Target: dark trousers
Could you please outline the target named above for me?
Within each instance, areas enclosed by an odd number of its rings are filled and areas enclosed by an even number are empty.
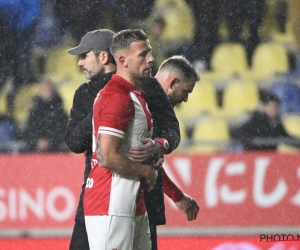
[[[149,225],[151,237],[151,240],[152,250],[158,250],[157,241],[157,230],[156,226],[157,227],[155,223],[151,222],[151,220],[149,220]]]
[[[85,221],[75,221],[75,223],[72,234],[70,243],[69,250],[89,250],[89,247],[88,238],[85,225]]]
[[[75,223],[72,234],[70,243],[69,250],[89,250],[89,247],[88,238],[84,221],[75,221]],[[152,223],[149,220],[149,225],[150,229],[152,246],[152,250],[157,250],[157,238],[156,225]]]

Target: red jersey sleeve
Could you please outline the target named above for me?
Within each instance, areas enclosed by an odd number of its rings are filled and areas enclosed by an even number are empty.
[[[109,93],[104,93],[100,95],[94,106],[94,116],[98,120],[94,122],[97,123],[98,133],[102,133],[109,134],[123,138],[127,128],[128,122],[134,118],[135,112],[134,105],[128,93],[116,92],[117,93],[107,92]]]
[[[183,197],[183,193],[180,188],[176,186],[176,184],[172,182],[172,181],[168,176],[163,167],[161,168],[162,172],[162,179],[164,191],[165,194],[175,202],[179,202],[182,198]]]

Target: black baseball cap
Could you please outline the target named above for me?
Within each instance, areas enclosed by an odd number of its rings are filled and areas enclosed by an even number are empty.
[[[110,49],[109,47],[112,41],[112,37],[116,34],[110,30],[106,29],[99,29],[97,30],[91,31],[82,37],[80,44],[78,46],[68,50],[68,53],[72,55],[78,55],[86,53],[92,50],[97,50],[106,51],[110,53]]]

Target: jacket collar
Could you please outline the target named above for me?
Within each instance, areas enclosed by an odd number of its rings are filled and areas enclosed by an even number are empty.
[[[90,90],[91,90],[94,96],[96,96],[101,89],[109,82],[112,77],[112,75],[116,72],[114,71],[112,72],[106,73],[96,77],[92,79],[91,80],[89,83]]]

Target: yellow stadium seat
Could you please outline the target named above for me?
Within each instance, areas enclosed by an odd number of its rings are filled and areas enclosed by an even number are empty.
[[[249,73],[251,78],[259,81],[266,80],[270,78],[280,74],[285,73],[289,70],[288,57],[287,52],[284,46],[279,44],[271,43],[263,43],[258,45],[253,55],[252,65],[252,69]]]
[[[63,106],[65,111],[69,114],[73,104],[73,100],[74,94],[79,85],[77,84],[75,84],[68,83],[58,86],[58,92],[60,95],[63,101]]]
[[[49,54],[46,60],[45,76],[57,84],[62,84],[66,82],[76,81],[82,82],[86,81],[84,75],[79,68],[78,64],[78,57],[73,55],[68,54],[67,51],[70,47],[64,47],[58,47],[52,50]]]
[[[293,31],[292,22],[290,21],[288,21],[286,25],[286,31],[283,33],[276,30],[273,30],[271,33],[271,39],[277,43],[281,44],[285,46],[294,46],[296,43],[295,35]]]
[[[214,117],[206,117],[198,122],[195,127],[193,134],[193,146],[189,147],[188,150],[189,153],[210,153],[217,152],[225,150],[228,143],[229,137],[229,131],[227,122],[223,119],[218,118]]]
[[[194,36],[194,25],[195,27],[192,11],[186,1],[182,0],[156,0],[155,3],[154,10],[151,16],[154,18],[158,15],[163,17],[166,22],[166,26],[163,33],[161,37],[162,41],[170,43],[170,45],[173,43],[181,43],[185,41],[192,41]],[[177,31],[180,30],[180,32]]]
[[[186,126],[185,126],[184,122],[179,120],[179,125],[180,131],[181,141],[187,140],[188,139]]]
[[[246,52],[245,48],[242,44],[236,43],[224,43],[217,46],[213,52],[211,62],[211,66],[213,71],[219,75],[222,75],[224,78],[237,75],[237,76],[241,76],[245,75],[248,71],[248,66]]]
[[[211,82],[205,81],[200,80],[200,81],[196,83],[192,93],[190,94],[189,95],[188,101],[185,103],[180,104],[179,106],[175,108],[175,111],[178,117],[183,120],[188,119],[195,118],[199,116],[204,113],[211,113],[218,109],[217,98],[215,88],[213,84]]]
[[[0,115],[5,115],[9,112],[8,111],[7,96],[5,92],[3,91],[1,92],[0,93]]]
[[[292,114],[288,114],[283,117],[283,124],[287,132],[292,136],[300,138],[300,115]]]
[[[294,137],[296,137],[300,139],[300,115],[294,114],[286,114],[288,115],[284,115],[282,120],[283,122],[284,127],[288,133],[289,134]],[[277,150],[278,152],[283,153],[293,153],[299,151],[300,149],[295,147],[284,144],[280,144]]]
[[[257,85],[253,82],[238,80],[232,82],[225,88],[223,98],[223,105],[222,109],[219,114],[229,118],[233,118],[242,115],[243,113],[255,110],[259,104],[259,91]]]
[[[217,83],[221,83],[221,89],[223,86],[222,82],[226,81],[228,79],[228,75],[226,74],[224,75],[212,70],[205,70],[199,73],[201,73],[201,81],[203,80],[212,82],[213,84],[217,86]]]
[[[32,84],[28,84],[21,86],[18,90],[14,99],[14,104],[13,117],[16,122],[21,126],[25,123],[28,117],[32,98],[38,94],[38,86],[37,82]]]

